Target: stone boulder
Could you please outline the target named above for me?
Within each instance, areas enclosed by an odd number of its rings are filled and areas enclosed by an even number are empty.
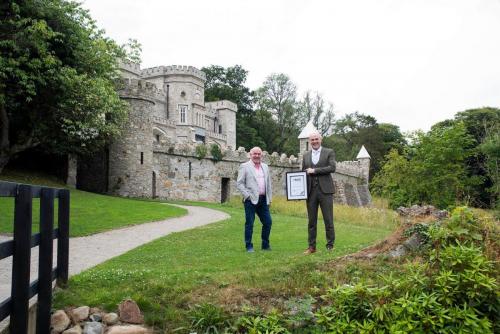
[[[136,302],[130,299],[126,299],[119,306],[119,316],[121,321],[132,324],[140,324],[144,323],[144,318],[140,311],[140,310]]]
[[[126,326],[112,326],[106,334],[148,334],[152,332],[141,326],[133,325],[130,325]]]
[[[71,321],[67,314],[62,310],[58,310],[52,314],[51,319],[51,325],[52,333],[61,333],[66,329],[67,329],[71,322]]]
[[[90,307],[88,306],[80,306],[82,307],[78,307],[72,310],[70,314],[72,319],[75,324],[79,323],[87,319],[89,316]]]

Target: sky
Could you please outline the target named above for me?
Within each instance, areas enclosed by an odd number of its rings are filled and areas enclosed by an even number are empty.
[[[183,0],[173,1],[151,0],[83,0],[82,5],[105,31],[107,36],[122,44],[132,37],[142,44],[142,68],[164,65],[189,65],[199,68],[210,65],[233,66],[238,64],[248,71],[247,86],[256,90],[271,73],[286,73],[297,86],[300,97],[308,90],[322,94],[326,100],[333,103],[337,118],[356,111],[373,116],[381,123],[391,123],[399,126],[402,131],[427,130],[435,123],[452,118],[459,111],[487,106],[500,108],[500,0],[250,0]]]

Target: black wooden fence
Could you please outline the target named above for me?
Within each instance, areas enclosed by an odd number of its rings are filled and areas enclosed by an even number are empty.
[[[63,286],[67,283],[68,277],[69,249],[69,215],[70,197],[69,190],[35,186],[0,181],[0,197],[15,197],[14,216],[14,228],[13,239],[0,244],[0,260],[13,255],[11,296],[0,303],[0,322],[10,315],[10,333],[25,334],[28,330],[28,319],[29,299],[38,294],[37,318],[36,329],[38,334],[50,333],[50,316],[52,301],[52,283],[57,278],[57,284]],[[31,248],[39,246],[39,258],[38,279],[30,284],[30,266]],[[40,233],[32,235],[32,214],[33,198],[40,198]],[[58,228],[54,229],[54,202],[58,197]],[[57,266],[53,269],[53,239],[57,239]],[[0,208],[0,215],[6,213]]]

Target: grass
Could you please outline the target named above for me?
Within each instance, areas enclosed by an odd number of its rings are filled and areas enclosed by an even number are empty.
[[[397,226],[397,220],[391,211],[376,208],[368,209],[335,206],[336,249],[332,252],[326,252],[323,247],[325,243],[323,223],[318,226],[318,253],[308,256],[301,254],[307,246],[307,232],[305,212],[300,213],[305,202],[288,202],[278,198],[273,201],[273,224],[271,236],[272,252],[257,251],[251,255],[244,251],[243,234],[244,217],[242,205],[236,200],[224,205],[201,203],[197,204],[222,210],[230,214],[231,219],[191,230],[172,234],[140,247],[71,278],[68,289],[58,291],[55,297],[54,306],[60,308],[72,305],[100,306],[110,311],[115,310],[119,301],[129,297],[136,300],[145,314],[146,322],[168,332],[181,327],[180,333],[189,332],[189,311],[196,304],[214,303],[231,312],[239,312],[246,307],[270,308],[278,305],[285,299],[292,296],[302,296],[315,291],[323,291],[337,280],[329,269],[339,256],[351,253],[387,236]],[[254,244],[259,245],[260,225],[257,221],[254,233]]]
[[[185,215],[187,210],[155,201],[136,200],[102,195],[71,189],[70,200],[70,236],[84,236],[122,227],[160,220]],[[15,182],[50,186],[60,188],[65,187],[59,181],[39,175],[9,172],[1,175],[0,179]],[[0,198],[0,233],[13,233],[14,198]],[[39,199],[33,199],[33,232],[39,232]],[[55,216],[57,220],[57,200],[55,206]]]

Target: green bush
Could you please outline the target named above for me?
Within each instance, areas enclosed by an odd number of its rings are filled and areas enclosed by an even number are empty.
[[[197,144],[195,151],[196,149],[196,155],[199,160],[200,160],[206,157],[208,151],[207,146],[203,144],[199,144],[198,146]]]
[[[223,333],[224,328],[230,327],[229,317],[224,310],[219,307],[209,303],[205,303],[200,305],[195,305],[189,312],[189,317],[191,320],[191,329],[207,334],[211,333],[215,334],[219,333]]]
[[[221,150],[218,144],[213,143],[215,144],[211,144],[210,152],[214,161],[221,161],[223,157],[222,151]]]

